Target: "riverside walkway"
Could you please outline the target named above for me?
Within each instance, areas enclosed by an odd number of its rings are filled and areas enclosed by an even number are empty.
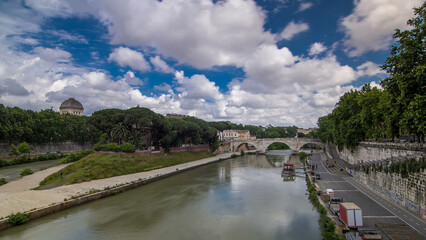
[[[210,163],[216,162],[222,159],[230,158],[232,153],[225,153],[208,158],[168,167],[163,168],[150,171],[131,174],[96,180],[70,185],[66,185],[44,190],[31,190],[38,186],[40,181],[51,174],[56,172],[67,166],[68,164],[57,166],[40,171],[4,185],[0,187],[0,219],[14,213],[32,211],[45,208],[64,201],[66,199],[71,199],[72,197],[79,196],[95,191],[100,191],[120,185],[128,184],[134,181],[142,180],[146,180],[167,174],[174,173]]]

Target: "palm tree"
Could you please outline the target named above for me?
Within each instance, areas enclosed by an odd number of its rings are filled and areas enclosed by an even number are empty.
[[[111,136],[114,138],[118,138],[118,143],[120,146],[121,142],[121,139],[126,138],[129,134],[130,133],[129,131],[123,123],[122,122],[118,124],[111,130]]]
[[[128,139],[130,143],[136,146],[136,148],[141,149],[145,147],[146,145],[146,135],[136,131],[137,132],[132,132],[129,137],[129,139]]]

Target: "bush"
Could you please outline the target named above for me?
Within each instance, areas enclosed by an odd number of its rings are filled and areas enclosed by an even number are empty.
[[[111,143],[104,145],[105,146],[104,150],[108,151],[119,152],[120,149],[117,143]]]
[[[135,152],[136,148],[134,145],[126,142],[122,144],[121,144],[120,149],[123,153],[124,152],[130,153]]]
[[[72,153],[62,159],[60,163],[57,165],[64,164],[77,161],[86,156],[90,154],[94,153],[94,150],[85,150],[87,151],[82,151],[78,153]]]
[[[33,174],[33,172],[30,168],[26,168],[19,174],[22,176],[24,176]]]
[[[30,213],[23,213],[17,212],[19,213],[9,215],[8,217],[8,221],[10,224],[17,225],[23,224],[29,221],[29,219]]]
[[[0,186],[5,184],[8,182],[4,179],[6,178],[0,178]]]
[[[232,153],[231,158],[237,158],[239,156],[237,154],[233,154]]]
[[[102,149],[102,147],[103,145],[99,143],[96,143],[93,147],[94,150],[97,151],[101,151]]]

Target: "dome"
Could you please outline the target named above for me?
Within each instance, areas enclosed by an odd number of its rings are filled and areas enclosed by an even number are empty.
[[[78,101],[73,98],[69,98],[69,99],[65,101],[60,105],[59,109],[75,109],[84,110],[83,105]]]

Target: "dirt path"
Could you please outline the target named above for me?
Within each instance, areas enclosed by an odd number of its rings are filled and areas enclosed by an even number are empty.
[[[175,172],[177,168],[181,170],[203,164],[216,161],[221,158],[229,158],[232,153],[227,153],[212,157],[182,164],[155,170],[120,176],[104,179],[90,181],[77,184],[67,185],[45,190],[30,190],[38,186],[40,181],[49,175],[58,171],[68,165],[61,165],[46,169],[24,177],[23,178],[6,184],[0,187],[0,219],[13,213],[22,212],[43,208],[56,203],[62,202],[65,198],[69,199],[73,196],[84,194],[89,192],[94,189],[100,190],[117,185],[128,183],[142,179],[148,179],[155,176]]]

